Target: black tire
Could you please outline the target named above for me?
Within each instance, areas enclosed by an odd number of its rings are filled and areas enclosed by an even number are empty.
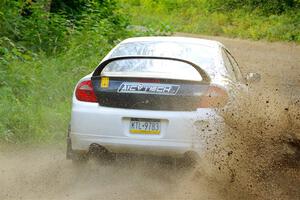
[[[116,154],[110,152],[106,149],[97,144],[92,144],[90,147],[89,153],[90,157],[95,159],[101,164],[109,164],[115,161],[116,159]]]

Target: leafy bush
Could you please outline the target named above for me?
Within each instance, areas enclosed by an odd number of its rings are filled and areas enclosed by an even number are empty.
[[[0,13],[6,13],[0,16],[1,20],[0,21],[1,26],[0,37],[6,37],[24,48],[33,51],[38,52],[42,51],[48,53],[55,53],[58,49],[62,49],[64,46],[64,41],[66,41],[67,31],[67,21],[63,15],[58,15],[47,12],[45,12],[43,4],[40,3],[32,4],[30,14],[26,15],[22,14],[22,7],[24,6],[21,2],[17,1],[3,1],[0,9]]]

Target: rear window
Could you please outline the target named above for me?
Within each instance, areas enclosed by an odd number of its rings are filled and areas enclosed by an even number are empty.
[[[179,42],[155,41],[142,41],[138,42],[132,42],[120,44],[112,53],[109,57],[128,56],[136,55],[147,56],[170,57],[174,58],[178,58],[192,62],[196,64],[204,70],[209,74],[212,75],[216,73],[217,69],[215,69],[215,60],[217,57],[217,52],[216,48],[204,45],[194,44],[195,43]]]
[[[118,77],[131,77],[154,78],[161,78],[170,79],[185,80],[202,81],[202,77],[194,67],[189,64],[180,61],[168,60],[155,59],[141,58],[137,58],[139,59],[134,59],[118,60],[110,62],[101,72],[101,76]]]

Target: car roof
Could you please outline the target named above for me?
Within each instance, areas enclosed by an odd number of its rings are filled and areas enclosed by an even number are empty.
[[[223,47],[223,46],[220,42],[212,40],[196,38],[188,37],[167,36],[152,36],[150,37],[135,37],[126,39],[120,43],[122,44],[126,43],[145,42],[174,42],[187,43],[191,43],[201,45],[218,48],[219,47]]]

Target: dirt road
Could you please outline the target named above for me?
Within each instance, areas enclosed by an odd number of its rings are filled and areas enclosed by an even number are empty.
[[[61,145],[25,147],[0,146],[0,200],[17,199],[70,199],[74,200],[91,199],[160,199],[164,200],[173,199],[273,199],[300,199],[300,164],[299,147],[296,143],[299,136],[300,106],[298,102],[300,93],[300,46],[292,43],[278,43],[258,42],[218,37],[209,37],[220,41],[229,48],[240,64],[244,75],[248,72],[259,72],[262,76],[262,82],[251,88],[256,95],[252,96],[256,101],[255,109],[242,107],[242,120],[236,130],[243,132],[234,138],[230,136],[229,142],[224,151],[210,160],[214,161],[217,172],[212,170],[205,170],[205,165],[192,169],[175,169],[171,163],[162,163],[158,160],[138,158],[127,160],[125,156],[119,159],[114,165],[101,165],[95,161],[91,161],[88,165],[80,167],[74,167],[70,161],[65,160],[65,147]],[[229,175],[229,179],[223,178],[222,173]],[[183,34],[188,37],[195,35]]]

